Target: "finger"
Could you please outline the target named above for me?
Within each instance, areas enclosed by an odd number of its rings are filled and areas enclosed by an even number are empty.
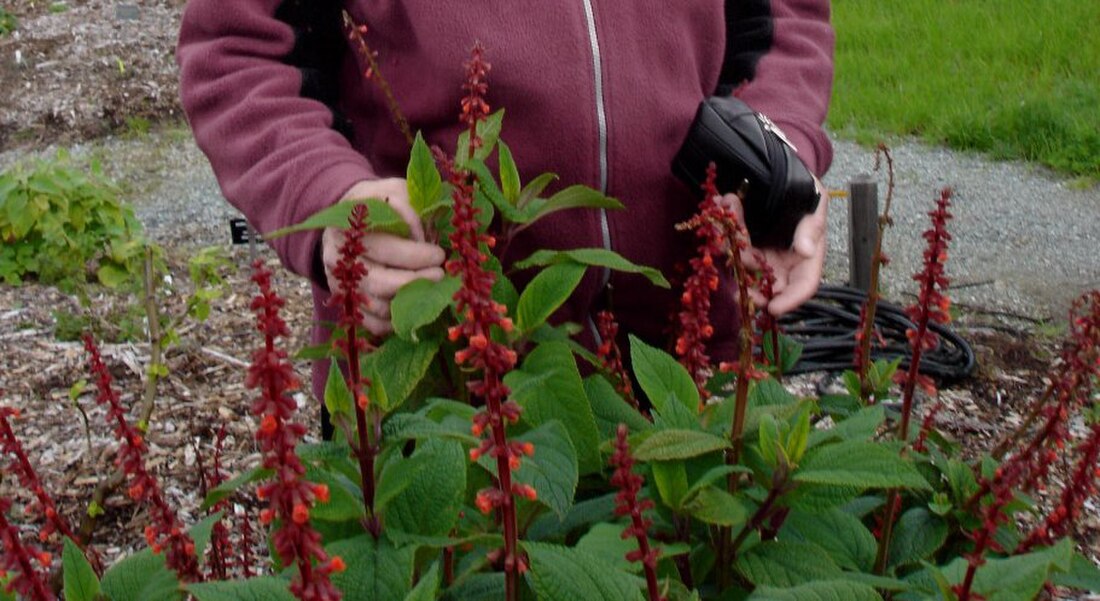
[[[426,279],[438,282],[445,275],[441,268],[435,267],[418,270],[410,270],[392,269],[382,266],[376,265],[369,269],[364,283],[365,293],[372,298],[392,299],[398,290],[407,283],[417,279]]]
[[[390,301],[382,298],[370,298],[365,309],[367,313],[383,320],[387,320],[391,319]]]
[[[393,326],[389,319],[381,319],[367,312],[363,317],[363,322],[368,331],[377,336],[385,335],[393,332]]]
[[[801,262],[790,271],[786,288],[772,300],[768,307],[769,312],[777,317],[793,310],[814,296],[820,283],[823,265],[823,258],[816,257]]]
[[[795,231],[793,248],[802,256],[808,258],[815,256],[819,246],[825,243],[825,238],[829,197],[827,193],[823,193],[815,212],[801,219]]]
[[[404,202],[390,202],[390,197],[386,197],[387,201],[409,226],[411,239],[418,242],[423,242],[426,240],[421,220],[415,211],[410,205],[406,199]],[[402,190],[400,193],[402,197],[407,198],[407,191]]]
[[[364,240],[366,248],[366,258],[373,263],[409,270],[416,270],[441,266],[445,257],[443,249],[439,246],[421,241],[410,240],[384,233],[368,234]]]

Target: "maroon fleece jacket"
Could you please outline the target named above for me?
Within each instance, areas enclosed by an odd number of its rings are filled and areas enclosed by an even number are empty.
[[[560,175],[559,186],[585,183],[625,203],[626,211],[564,210],[539,223],[513,244],[507,260],[518,260],[537,248],[609,247],[636,262],[654,266],[671,276],[674,264],[690,255],[693,241],[672,227],[689,216],[697,204],[696,195],[670,173],[670,165],[701,100],[715,91],[727,52],[739,82],[738,96],[781,126],[811,170],[822,175],[831,162],[831,146],[822,129],[831,89],[833,37],[827,0],[486,0],[475,3],[448,1],[348,0],[342,4],[357,22],[368,25],[367,39],[413,130],[422,131],[427,141],[452,151],[461,126],[457,119],[464,63],[475,40],[483,42],[491,65],[488,101],[507,110],[502,138],[510,144],[524,181],[546,170]],[[340,3],[317,0],[190,0],[185,11],[178,47],[183,104],[198,144],[211,162],[225,197],[262,233],[295,223],[336,202],[357,180],[404,175],[408,146],[391,120],[378,86],[364,78],[365,65],[340,30]],[[652,340],[660,337],[676,297],[638,276],[611,275],[614,309],[625,329]],[[277,239],[272,245],[289,270],[314,279],[315,317],[320,321],[334,321],[314,268],[319,232]],[[585,324],[600,301],[604,274],[593,268],[558,318]],[[733,287],[726,282],[714,302],[715,356],[733,356]],[[316,341],[328,335],[317,325]]]

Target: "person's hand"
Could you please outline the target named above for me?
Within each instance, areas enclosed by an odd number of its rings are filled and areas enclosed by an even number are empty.
[[[778,316],[793,310],[814,296],[821,281],[827,244],[826,231],[829,194],[826,188],[815,177],[815,182],[821,199],[815,212],[804,217],[797,226],[794,234],[792,246],[788,249],[760,248],[751,247],[742,252],[742,260],[747,268],[757,270],[761,268],[760,256],[772,267],[775,276],[774,295],[766,309],[773,315]],[[727,194],[722,197],[722,202],[735,211],[742,223],[745,216],[739,197],[733,194]],[[765,299],[758,289],[753,289],[750,294],[757,306],[763,306]]]
[[[445,275],[442,266],[445,256],[442,247],[426,242],[422,224],[409,202],[405,180],[401,177],[359,182],[345,193],[342,200],[373,198],[384,199],[410,226],[411,240],[384,233],[368,233],[364,236],[365,254],[364,259],[368,272],[359,287],[369,300],[364,317],[365,325],[372,334],[383,335],[392,332],[390,313],[390,302],[399,288],[411,281],[423,278],[438,282]],[[322,235],[322,256],[330,291],[336,292],[340,283],[333,277],[333,270],[339,259],[339,249],[344,239],[344,232],[337,228],[326,228]]]

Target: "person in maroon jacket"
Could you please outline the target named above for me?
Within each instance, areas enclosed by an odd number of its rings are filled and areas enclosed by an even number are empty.
[[[691,239],[675,234],[673,226],[693,213],[697,193],[671,175],[670,166],[701,100],[716,92],[731,92],[780,126],[810,170],[820,177],[832,162],[831,144],[822,129],[831,89],[833,42],[828,0],[543,0],[419,1],[377,0],[190,0],[185,11],[178,45],[182,101],[197,142],[211,162],[225,197],[262,233],[295,223],[344,198],[383,197],[410,222],[411,240],[373,233],[368,240],[368,327],[377,334],[389,332],[389,301],[400,286],[416,278],[442,278],[443,250],[424,240],[423,229],[409,205],[403,178],[409,150],[403,134],[392,124],[381,90],[363,77],[366,66],[342,30],[342,10],[369,28],[368,41],[413,131],[422,131],[427,142],[451,151],[461,127],[457,115],[463,64],[475,40],[482,42],[491,64],[489,103],[507,110],[503,130],[523,177],[552,170],[562,185],[587,184],[623,202],[626,211],[564,211],[543,220],[512,244],[506,261],[519,260],[537,248],[605,247],[667,273],[691,252]],[[642,277],[592,270],[557,318],[590,325],[610,283],[614,289],[614,309],[625,330],[658,341],[675,293],[654,288]],[[825,248],[826,196],[815,212],[800,221],[791,249],[765,249],[779,281],[769,311],[781,315],[812,296],[820,280]],[[336,321],[326,302],[338,231],[300,233],[271,243],[287,269],[313,280],[316,323]],[[735,353],[733,286],[726,282],[713,303],[713,357],[730,359]],[[319,391],[326,366],[314,365],[314,388]],[[323,341],[329,333],[317,324],[313,339]]]

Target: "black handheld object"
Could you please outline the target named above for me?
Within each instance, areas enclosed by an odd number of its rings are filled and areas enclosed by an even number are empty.
[[[717,186],[720,193],[740,191],[743,198],[746,225],[754,247],[790,248],[795,229],[803,216],[816,210],[820,199],[813,177],[781,130],[765,116],[752,110],[747,104],[732,96],[713,96],[701,103],[686,139],[673,161],[672,170],[683,181],[697,191],[705,180],[708,164],[714,162],[717,168]]]

